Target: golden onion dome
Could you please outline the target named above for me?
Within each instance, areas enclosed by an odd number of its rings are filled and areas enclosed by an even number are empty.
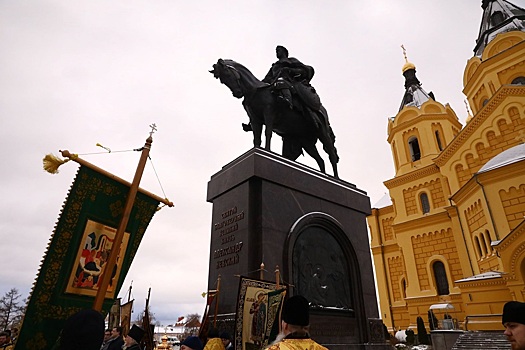
[[[402,69],[402,73],[403,73],[408,70],[410,69],[414,69],[416,68],[414,64],[410,62],[407,61],[403,66]]]

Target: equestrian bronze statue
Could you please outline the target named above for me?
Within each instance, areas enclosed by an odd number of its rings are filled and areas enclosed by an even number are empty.
[[[339,159],[335,145],[335,136],[329,123],[327,111],[322,105],[314,88],[309,83],[314,73],[313,68],[305,65],[296,59],[288,57],[288,53],[284,47],[278,46],[276,51],[279,59],[272,67],[263,81],[258,80],[246,67],[232,60],[219,59],[210,72],[231,90],[234,97],[239,98],[244,98],[242,103],[248,115],[250,123],[242,125],[246,131],[252,130],[254,138],[253,142],[255,147],[261,147],[261,138],[263,125],[265,125],[265,149],[270,150],[272,131],[281,136],[283,140],[282,157],[295,161],[305,151],[315,159],[321,171],[325,172],[324,162],[316,149],[316,141],[320,140],[333,168],[334,177],[338,178],[337,165]]]

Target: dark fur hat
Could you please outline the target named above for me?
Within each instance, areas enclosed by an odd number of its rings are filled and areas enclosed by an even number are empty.
[[[508,322],[514,322],[522,324],[525,324],[525,303],[516,301],[510,301],[505,304],[503,310],[502,323],[504,324]]]
[[[292,325],[303,326],[309,326],[309,303],[305,297],[297,295],[285,300],[282,311],[282,320],[287,323]]]
[[[103,341],[105,325],[103,315],[97,311],[90,309],[86,309],[78,312],[69,317],[66,321],[63,328],[60,340],[60,349],[68,350],[72,349],[83,350],[99,350]]]
[[[227,339],[231,341],[231,337],[229,333],[227,331],[223,331],[220,335],[220,338],[223,339]]]
[[[203,350],[203,345],[200,339],[196,336],[188,336],[181,344],[181,345],[185,345],[192,349],[193,350]]]
[[[133,339],[138,343],[141,341],[145,333],[145,331],[141,328],[136,325],[133,325],[127,335]]]

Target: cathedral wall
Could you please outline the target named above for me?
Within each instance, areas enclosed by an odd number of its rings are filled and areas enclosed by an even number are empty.
[[[396,256],[388,259],[388,269],[390,273],[391,288],[392,292],[393,302],[404,302],[405,292],[402,288],[401,282],[402,278],[405,274],[405,269],[403,260],[402,256]]]
[[[463,212],[467,220],[468,229],[471,233],[476,231],[484,227],[487,223],[487,219],[485,215],[483,207],[479,199],[468,208]]]
[[[422,192],[426,193],[430,201],[431,206],[431,210],[445,206],[446,204],[444,193],[440,179],[438,178],[403,190],[403,194],[406,208],[406,215],[408,216],[416,214],[422,214],[423,212],[421,205],[420,196]]]
[[[507,190],[502,189],[499,193],[504,210],[507,221],[511,230],[515,228],[522,222],[525,217],[525,185],[521,185],[519,188],[513,187]]]
[[[387,241],[392,240],[395,238],[394,233],[392,226],[393,220],[394,222],[394,217],[387,217],[381,219],[383,234],[384,232],[384,240]]]
[[[451,229],[449,228],[440,231],[430,232],[412,237],[412,243],[420,285],[421,290],[435,290],[435,284],[433,280],[431,269],[429,265],[432,263],[433,257],[443,257],[443,262],[449,273],[447,276],[449,280],[450,287],[454,286],[452,281],[462,278],[462,271],[459,257],[456,248],[456,244]]]

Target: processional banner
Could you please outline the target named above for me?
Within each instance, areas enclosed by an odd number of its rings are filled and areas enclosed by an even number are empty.
[[[286,293],[286,289],[277,289],[277,284],[272,282],[251,279],[241,276],[238,296],[235,327],[235,348],[241,350],[259,350],[263,349],[276,338],[279,331],[280,317],[280,312],[284,298]]]
[[[133,306],[133,301],[135,300],[132,300],[122,305],[121,304],[120,310],[121,320],[120,324],[122,328],[122,336],[125,337],[128,333],[130,329],[131,325],[131,317]]]
[[[129,190],[130,184],[112,174],[104,173],[99,168],[81,165],[66,200],[47,248],[30,297],[18,340],[16,344],[16,350],[28,349],[39,350],[50,349],[54,346],[65,321],[69,316],[82,309],[92,307],[100,283],[104,274],[111,273],[112,277],[102,307],[102,313],[106,315],[119,292],[148,225],[159,205],[159,201],[139,189],[134,203],[121,246],[113,248],[113,241],[123,213]],[[106,263],[112,249],[120,249],[116,266],[110,271],[105,271]]]

